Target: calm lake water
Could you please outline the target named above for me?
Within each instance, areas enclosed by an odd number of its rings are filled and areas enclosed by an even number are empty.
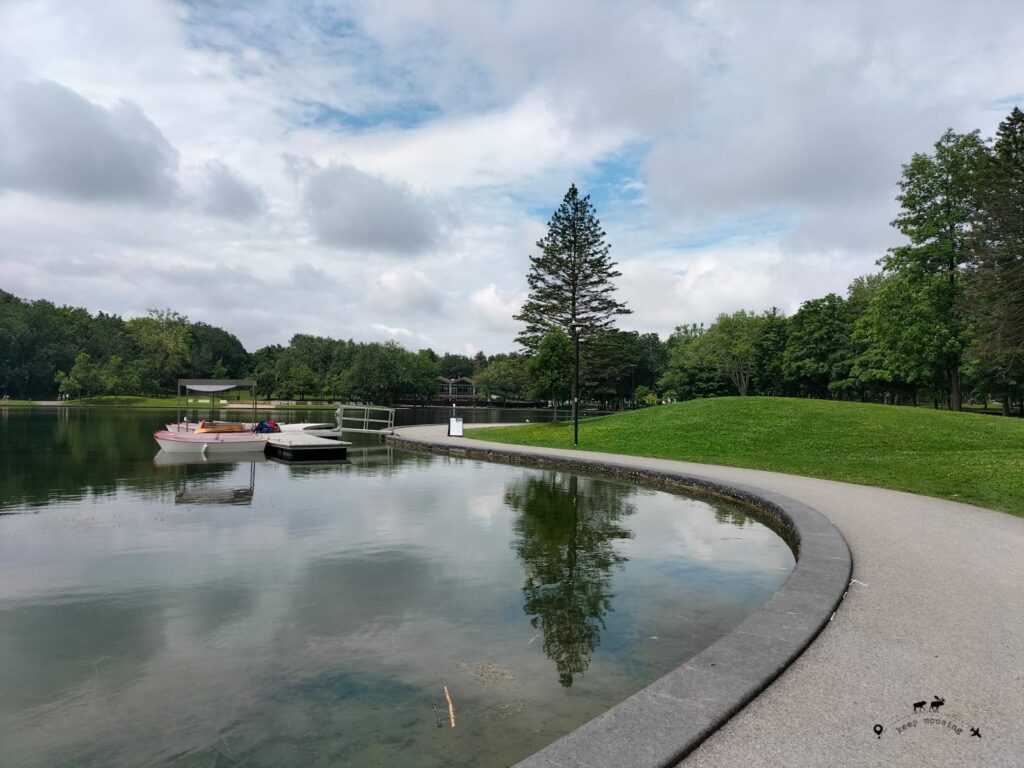
[[[396,451],[367,438],[346,463],[287,465],[269,461],[158,466],[152,431],[172,414],[148,411],[0,409],[0,765],[9,768],[77,766],[505,766],[521,759],[651,682],[727,632],[772,595],[794,566],[789,547],[741,509],[596,478]],[[455,703],[456,728],[449,727],[444,685]]]

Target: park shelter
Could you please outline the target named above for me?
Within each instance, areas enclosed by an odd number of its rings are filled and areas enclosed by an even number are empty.
[[[213,408],[214,395],[219,395],[237,389],[245,389],[250,391],[252,404],[252,422],[256,422],[256,410],[257,398],[256,393],[257,383],[256,379],[177,379],[177,400],[178,410],[181,410],[183,397],[184,396],[186,409],[188,405],[187,399],[189,394],[208,394]]]
[[[474,380],[468,377],[448,378],[438,376],[440,397],[444,399],[465,400],[471,400],[475,399],[475,384]]]

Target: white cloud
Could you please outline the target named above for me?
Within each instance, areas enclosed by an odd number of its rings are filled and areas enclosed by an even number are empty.
[[[377,271],[369,291],[368,298],[376,306],[396,315],[427,315],[438,317],[445,312],[445,297],[427,274],[413,267],[403,266],[399,268],[390,268]]]
[[[325,245],[352,250],[366,250],[406,256],[418,254],[437,244],[441,235],[439,226],[428,202],[414,193],[405,184],[396,184],[363,172],[352,166],[337,164],[315,172],[306,181],[305,199],[306,211],[317,237]]]
[[[495,331],[513,335],[519,330],[519,321],[514,320],[514,315],[518,314],[526,298],[526,294],[513,294],[499,290],[494,284],[490,284],[473,293],[470,298],[470,303],[476,320],[479,326],[486,330]]]
[[[354,138],[348,142],[353,154],[363,158],[367,168],[392,176],[404,178],[421,187],[442,192],[466,188],[484,188],[504,185],[542,182],[560,197],[567,185],[566,173],[584,169],[597,157],[631,138],[627,133],[598,126],[577,133],[567,122],[565,112],[541,92],[526,92],[509,105],[475,114],[436,120],[415,131],[387,130]]]
[[[620,295],[634,310],[622,326],[668,333],[677,323],[713,320],[717,312],[778,306],[788,312],[803,300],[842,289],[898,239],[890,226],[901,163],[932,145],[946,127],[989,133],[1024,93],[1024,10],[1016,0],[984,0],[965,15],[961,3],[939,0],[922,14],[919,3],[825,5],[804,0],[692,3],[512,0],[504,4],[389,2],[241,7],[225,2],[182,4],[166,0],[0,3],[0,273],[5,291],[129,315],[166,305],[236,333],[250,349],[303,332],[364,339],[396,338],[415,348],[513,350],[528,261],[546,221],[572,180],[593,195],[621,272]],[[273,311],[254,303],[254,293],[273,299]]]
[[[405,327],[391,326],[379,323],[373,323],[368,326],[376,335],[380,339],[397,341],[404,344],[410,344],[414,349],[418,343],[429,343],[429,337],[424,334],[415,332]]]
[[[219,161],[207,162],[203,169],[203,180],[201,192],[201,208],[207,214],[229,219],[242,220],[250,219],[263,211],[265,203],[262,191],[257,187],[241,178],[238,173]]]
[[[710,324],[720,312],[741,309],[760,311],[783,301],[771,276],[771,270],[781,257],[776,253],[768,253],[747,248],[736,248],[710,253],[694,254],[687,259],[671,258],[675,268],[663,262],[653,264],[634,261],[621,265],[620,293],[634,313],[622,324],[636,329],[667,334],[677,325],[694,322]]]
[[[63,85],[44,81],[15,83],[0,94],[0,186],[42,194],[90,200],[164,203],[170,200],[177,186],[177,152],[136,104],[122,100],[108,109],[88,101]]]

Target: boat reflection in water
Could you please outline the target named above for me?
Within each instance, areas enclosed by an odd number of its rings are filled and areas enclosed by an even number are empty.
[[[219,454],[207,458],[194,454],[170,453],[160,450],[154,458],[153,463],[157,468],[182,467],[180,474],[175,483],[175,504],[216,504],[249,506],[252,502],[255,483],[256,463],[266,463],[267,459],[263,454],[244,453],[240,454]],[[231,474],[235,480],[233,469],[240,463],[249,463],[248,484],[227,486],[213,482]]]
[[[175,468],[179,470],[174,482],[176,504],[202,504],[251,505],[255,487],[256,465],[272,463],[288,466],[291,475],[308,476],[333,473],[349,469],[391,473],[402,462],[396,462],[393,449],[388,446],[364,446],[351,449],[348,460],[307,461],[295,464],[259,453],[220,453],[206,456],[194,453],[174,453],[161,450],[154,456],[153,465],[158,468]],[[247,485],[238,485],[239,473],[235,468],[241,464],[248,464]],[[222,481],[229,477],[230,485]]]

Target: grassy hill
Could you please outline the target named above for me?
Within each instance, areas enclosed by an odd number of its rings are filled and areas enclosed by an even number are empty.
[[[1024,516],[1024,420],[917,408],[812,400],[749,397],[697,400],[586,420],[580,424],[581,449],[761,469],[880,486],[971,503]],[[566,448],[572,445],[572,422],[489,429],[479,437],[502,442]]]

